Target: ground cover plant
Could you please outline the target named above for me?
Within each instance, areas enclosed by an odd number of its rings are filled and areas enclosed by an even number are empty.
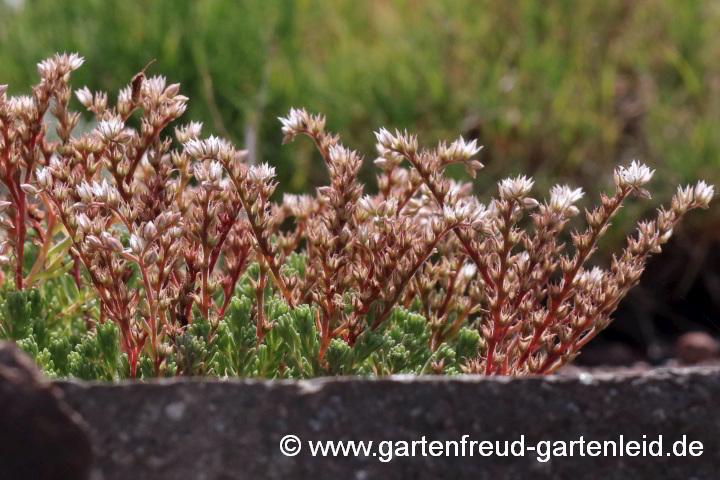
[[[0,337],[19,343],[50,376],[108,379],[186,375],[297,377],[340,374],[441,373],[480,373],[490,375],[550,374],[569,361],[608,324],[618,303],[637,282],[649,256],[659,251],[688,210],[707,207],[715,190],[704,182],[678,189],[668,209],[660,208],[654,220],[642,221],[607,270],[586,265],[614,217],[629,197],[650,198],[645,187],[655,172],[637,162],[615,169],[613,194],[601,196],[599,205],[585,210],[585,227],[565,228],[579,212],[583,191],[562,184],[552,188],[547,199],[533,197],[531,178],[520,176],[499,181],[497,194],[483,203],[472,193],[471,185],[446,178],[445,168],[460,164],[473,179],[480,168],[478,143],[462,139],[423,149],[414,135],[380,129],[377,133],[377,194],[368,195],[357,177],[364,160],[325,128],[325,118],[295,108],[281,121],[285,142],[308,136],[326,165],[330,181],[311,195],[273,196],[277,185],[273,166],[247,163],[246,152],[215,136],[203,137],[201,123],[177,124],[188,103],[179,86],[138,72],[111,105],[107,94],[79,88],[74,96],[94,118],[92,130],[74,133],[82,114],[71,109],[70,74],[83,64],[81,56],[60,54],[37,65],[41,80],[29,96],[11,97],[0,86],[0,179],[5,187],[2,219],[4,278],[0,292]]]

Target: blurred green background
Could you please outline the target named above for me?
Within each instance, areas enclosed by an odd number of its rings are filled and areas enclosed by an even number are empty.
[[[278,116],[284,116],[292,105],[328,115],[328,127],[340,133],[345,144],[374,159],[374,131],[381,127],[409,129],[426,145],[463,135],[485,146],[480,158],[487,167],[474,183],[482,200],[495,192],[494,182],[512,174],[533,174],[540,190],[560,181],[583,187],[591,193],[584,206],[596,201],[598,191],[611,189],[613,167],[637,157],[658,170],[651,188],[655,199],[626,208],[616,223],[622,224],[604,245],[615,245],[632,227],[629,218],[650,213],[660,201],[667,202],[676,185],[703,179],[720,184],[720,2],[713,0],[605,0],[600,2],[507,0],[163,0],[0,0],[0,82],[10,84],[11,94],[26,93],[36,80],[35,63],[57,51],[78,52],[86,58],[85,66],[74,76],[74,85],[116,92],[153,58],[158,60],[148,71],[165,75],[191,98],[187,119],[204,121],[207,133],[219,134],[252,151],[256,159],[277,166],[282,190],[302,192],[327,181],[325,169],[309,141],[283,147]],[[715,213],[693,215],[678,257],[698,256],[695,244],[713,245],[718,236],[720,212],[716,204]],[[374,185],[373,165],[367,161],[363,181]],[[712,248],[699,261],[708,270]]]

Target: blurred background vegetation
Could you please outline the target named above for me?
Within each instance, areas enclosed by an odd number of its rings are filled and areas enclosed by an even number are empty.
[[[512,174],[533,174],[540,190],[562,181],[588,190],[587,206],[612,185],[611,169],[636,157],[656,168],[652,202],[636,202],[622,213],[615,235],[603,245],[617,246],[637,215],[649,215],[660,200],[667,202],[676,185],[702,178],[720,185],[720,2],[713,0],[608,0],[597,2],[515,0],[241,0],[0,0],[0,80],[15,94],[25,93],[36,80],[35,63],[57,51],[79,52],[87,61],[74,78],[74,85],[116,92],[153,58],[158,61],[148,69],[182,85],[182,92],[191,98],[188,119],[203,120],[207,133],[219,134],[252,151],[255,159],[277,166],[282,190],[296,192],[308,191],[328,178],[309,141],[283,147],[278,116],[284,116],[292,105],[327,115],[329,127],[341,134],[345,144],[374,159],[374,131],[381,127],[409,129],[426,145],[463,135],[485,146],[480,158],[486,166],[474,185],[483,200],[495,191],[494,182]],[[693,217],[645,287],[654,301],[634,298],[635,316],[660,317],[675,325],[688,316],[712,328],[720,306],[717,245],[720,228],[720,207]],[[375,177],[369,160],[363,179],[372,186]]]

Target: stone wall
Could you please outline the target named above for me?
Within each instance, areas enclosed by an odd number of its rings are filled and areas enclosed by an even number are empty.
[[[720,418],[715,411],[720,392],[720,369],[696,368],[679,370],[659,370],[638,374],[607,374],[525,379],[443,378],[324,379],[309,381],[161,381],[149,383],[91,384],[55,381],[53,389],[83,418],[95,453],[90,476],[92,480],[163,479],[183,480],[291,479],[494,479],[716,479],[720,470]],[[527,448],[542,440],[618,440],[621,434],[628,441],[654,441],[663,434],[663,455],[659,457],[578,457],[559,457],[543,463]],[[420,456],[421,444],[416,444],[416,457],[381,461],[388,453],[374,449],[375,456],[323,458],[312,457],[307,441],[325,440],[420,441],[425,437],[428,456]],[[460,441],[465,434],[466,440],[517,441],[524,434],[525,453],[523,457],[480,457],[476,449],[474,457],[430,457],[429,441]],[[684,435],[687,442],[702,441],[704,453],[697,457],[666,456]],[[280,440],[289,433],[302,439],[302,450],[294,458],[281,455]]]

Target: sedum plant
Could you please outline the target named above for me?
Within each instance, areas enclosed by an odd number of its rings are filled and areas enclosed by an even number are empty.
[[[245,152],[216,137],[203,138],[198,122],[174,127],[174,141],[167,132],[185,110],[188,99],[163,78],[137,73],[111,106],[107,94],[82,88],[74,94],[95,119],[92,131],[73,133],[81,114],[69,111],[69,76],[83,61],[76,55],[58,55],[37,65],[42,80],[30,97],[8,98],[5,86],[0,91],[0,118],[3,135],[1,179],[7,188],[4,223],[7,277],[0,294],[0,337],[14,340],[32,354],[49,375],[104,379],[190,375],[296,377],[343,374],[442,373],[477,373],[493,375],[550,374],[577,356],[581,348],[609,323],[613,311],[639,278],[650,255],[659,251],[686,212],[707,207],[715,190],[703,182],[679,189],[668,209],[661,208],[654,220],[642,222],[608,269],[585,267],[615,214],[629,197],[650,198],[645,186],[655,173],[637,162],[614,170],[615,192],[601,197],[600,205],[585,212],[587,227],[569,232],[570,246],[564,243],[566,225],[578,212],[582,191],[558,184],[542,202],[532,196],[533,181],[523,176],[500,181],[497,195],[483,203],[473,195],[471,186],[446,179],[445,167],[461,163],[472,178],[483,165],[474,158],[480,149],[474,141],[460,140],[422,149],[413,135],[381,129],[377,134],[377,194],[367,194],[357,178],[364,159],[325,129],[325,118],[294,109],[281,121],[286,143],[305,135],[315,144],[328,169],[329,183],[311,195],[285,195],[281,202],[274,198],[275,170],[266,164],[248,164]],[[47,111],[56,118],[57,141],[47,139]]]

